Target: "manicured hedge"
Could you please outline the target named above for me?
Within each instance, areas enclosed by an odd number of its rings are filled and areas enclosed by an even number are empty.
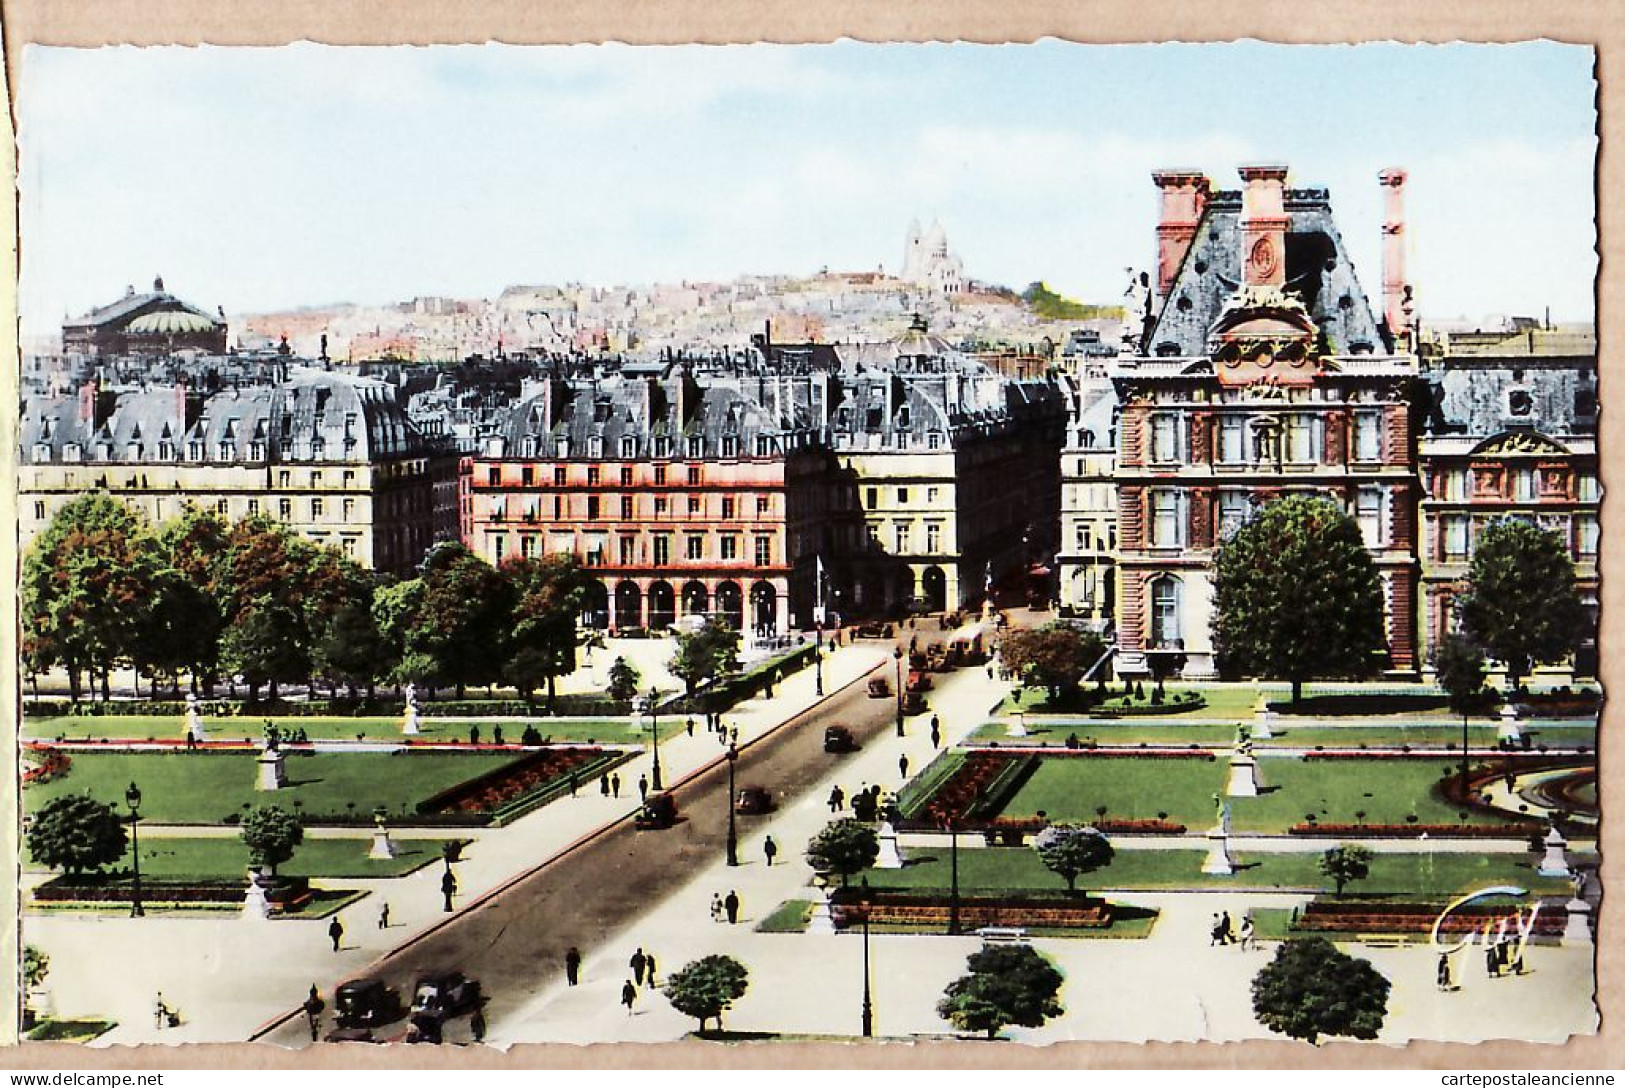
[[[37,887],[32,894],[40,902],[68,902],[109,903],[130,901],[133,893],[133,878],[121,874],[114,876],[57,877]],[[185,881],[141,879],[142,901],[153,903],[242,902],[247,891],[246,872],[243,879],[230,881]],[[312,894],[306,877],[277,877],[267,890],[267,897],[273,906],[286,911],[298,910],[309,902]]]

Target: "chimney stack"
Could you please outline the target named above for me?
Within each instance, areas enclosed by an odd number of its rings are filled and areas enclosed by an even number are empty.
[[[1396,351],[1409,350],[1408,287],[1405,264],[1406,241],[1405,236],[1404,187],[1407,177],[1406,171],[1396,167],[1382,170],[1378,176],[1384,192],[1384,217],[1382,226],[1383,258],[1383,317]]]
[[[1157,233],[1158,240],[1157,291],[1159,300],[1166,298],[1184,258],[1189,249],[1206,206],[1209,190],[1209,180],[1199,172],[1177,170],[1153,171],[1153,180],[1161,192],[1161,210]]]
[[[1283,166],[1245,166],[1238,170],[1245,184],[1241,222],[1243,254],[1243,283],[1248,286],[1283,286],[1285,282],[1285,237],[1288,221],[1284,207],[1284,192],[1287,169]]]

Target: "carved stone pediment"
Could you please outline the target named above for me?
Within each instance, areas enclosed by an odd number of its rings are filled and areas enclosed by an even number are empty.
[[[1532,431],[1512,431],[1491,437],[1471,451],[1473,456],[1513,454],[1549,454],[1568,455],[1570,451],[1556,441]]]

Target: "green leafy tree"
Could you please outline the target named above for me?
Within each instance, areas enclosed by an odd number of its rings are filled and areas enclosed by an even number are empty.
[[[373,616],[371,586],[362,585],[354,598],[340,605],[327,622],[313,653],[313,668],[332,685],[343,684],[353,698],[358,688],[364,687],[369,699],[374,695],[376,679],[385,674],[390,665],[389,650]]]
[[[662,992],[678,1011],[699,1020],[699,1031],[704,1033],[707,1019],[715,1019],[718,1031],[722,1031],[722,1014],[747,991],[748,983],[747,969],[735,959],[725,955],[710,955],[686,965],[669,978]]]
[[[500,573],[461,544],[446,542],[432,549],[425,561],[419,605],[405,633],[404,655],[418,653],[433,659],[440,682],[452,684],[461,699],[468,685],[494,682],[499,676],[506,657],[499,652],[503,632],[508,631],[513,620],[511,584]]]
[[[58,797],[45,804],[33,817],[26,834],[26,842],[31,858],[38,863],[74,876],[116,863],[124,856],[128,843],[128,836],[123,821],[113,808],[86,795],[75,794]]]
[[[412,635],[413,622],[422,608],[424,586],[420,577],[381,585],[373,593],[372,618],[381,638],[384,660],[379,677],[397,683],[411,682],[432,689],[440,683],[433,659],[415,648],[409,650],[407,644]]]
[[[805,853],[806,859],[815,872],[828,875],[839,875],[844,886],[850,877],[872,866],[878,855],[879,845],[876,830],[871,826],[854,819],[847,818],[829,822],[809,843]]]
[[[132,660],[138,655],[146,604],[151,598],[158,557],[157,542],[138,513],[104,493],[92,493],[73,500],[61,508],[26,553],[22,570],[22,620],[34,663],[59,664],[68,671],[71,699],[79,701],[81,670],[100,677],[103,701],[110,698],[109,674],[120,660]]]
[[[1099,636],[1064,624],[1057,623],[1033,630],[1017,630],[1006,633],[1001,646],[1001,654],[1006,665],[1023,678],[1024,683],[1044,686],[1051,702],[1058,702],[1075,694],[1085,672],[1099,660],[1107,648]]]
[[[1114,856],[1114,850],[1106,836],[1094,828],[1051,824],[1034,837],[1034,847],[1047,868],[1067,881],[1068,892],[1075,892],[1077,877],[1093,872],[1110,864]]]
[[[306,630],[298,611],[268,595],[253,602],[236,613],[228,624],[221,639],[220,662],[225,669],[242,677],[249,687],[250,702],[257,701],[260,687],[267,684],[269,699],[276,701],[280,683],[292,681],[309,673],[311,664]]]
[[[523,557],[504,562],[500,573],[509,585],[514,604],[508,642],[513,652],[510,663],[518,657],[546,683],[549,709],[555,704],[557,678],[573,672],[576,666],[577,630],[590,580],[575,555],[552,554],[540,557]]]
[[[619,701],[630,701],[638,692],[641,679],[639,671],[623,657],[617,656],[612,663],[608,671],[608,690],[612,698]]]
[[[1510,688],[1517,689],[1533,666],[1561,661],[1575,650],[1587,619],[1575,585],[1574,566],[1561,535],[1509,517],[1490,524],[1475,543],[1464,595],[1457,601],[1462,631],[1506,667]]]
[[[42,985],[49,972],[49,957],[35,946],[29,945],[24,948],[22,973],[25,986],[29,988],[36,988]]]
[[[1334,883],[1335,895],[1340,898],[1346,885],[1365,879],[1368,875],[1373,855],[1368,849],[1355,845],[1340,845],[1326,851],[1318,860],[1319,871]]]
[[[1486,684],[1487,664],[1482,650],[1468,638],[1456,633],[1446,635],[1433,650],[1432,663],[1438,685],[1446,692],[1451,710],[1462,717],[1464,728],[1471,714],[1485,713],[1494,707],[1497,699]]]
[[[1384,1022],[1391,983],[1367,961],[1341,953],[1325,938],[1317,937],[1282,942],[1271,962],[1252,981],[1254,1015],[1269,1030],[1316,1044],[1322,1036],[1344,1036],[1367,1040],[1374,1039]]]
[[[1028,945],[1008,945],[986,948],[967,957],[968,973],[950,983],[937,1006],[937,1013],[961,1030],[985,1032],[990,1041],[1007,1025],[1038,1027],[1048,1018],[1060,1015],[1063,1010],[1057,998],[1064,977],[1046,958]]]
[[[700,685],[736,671],[738,663],[739,634],[723,619],[711,616],[699,630],[677,634],[677,649],[669,665],[671,672],[685,683],[687,695],[691,698]]]
[[[1384,644],[1382,587],[1357,523],[1329,499],[1293,494],[1268,504],[1220,545],[1215,556],[1212,634],[1223,672],[1285,678],[1291,682],[1293,703],[1300,701],[1305,680],[1317,677],[1357,677],[1370,673]]]
[[[278,867],[291,859],[296,849],[303,842],[303,827],[296,816],[275,805],[251,810],[243,818],[240,831],[241,838],[249,850],[251,865],[257,868],[264,867],[274,876]]]
[[[151,676],[156,696],[156,683],[160,676],[168,677],[175,687],[182,672],[190,672],[194,679],[200,675],[212,673],[217,666],[219,642],[222,632],[217,608],[208,593],[175,567],[165,566],[155,571],[151,586],[151,595],[140,613],[140,630],[134,662],[138,669]]]

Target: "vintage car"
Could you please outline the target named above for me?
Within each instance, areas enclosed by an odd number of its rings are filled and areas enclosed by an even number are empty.
[[[860,625],[855,629],[854,637],[869,638],[883,638],[888,639],[893,637],[894,629],[891,624],[871,621]]]
[[[676,823],[678,809],[675,800],[670,793],[658,793],[650,796],[634,817],[634,826],[639,829],[668,829]]]
[[[334,1002],[337,1025],[340,1029],[369,1028],[393,1022],[402,1016],[403,1008],[399,993],[378,979],[363,979],[343,983],[337,989]]]
[[[923,695],[916,691],[907,693],[904,697],[902,705],[903,713],[908,715],[921,714],[928,710],[928,705]]]
[[[886,698],[892,695],[891,683],[885,676],[878,676],[869,680],[867,686],[867,693],[870,698]]]
[[[444,972],[421,977],[417,981],[411,1010],[413,1026],[429,1020],[439,1021],[470,1011],[479,1005],[481,998],[481,989],[478,981],[466,977],[459,972]]]
[[[825,729],[823,746],[826,753],[842,753],[854,751],[858,746],[851,731],[845,727],[837,726],[830,726]]]
[[[776,807],[769,790],[759,786],[745,786],[739,790],[735,804],[735,812],[740,815],[759,815],[769,813]]]
[[[922,671],[916,670],[909,673],[906,684],[906,691],[910,693],[922,692],[932,688],[933,683],[929,675]]]

